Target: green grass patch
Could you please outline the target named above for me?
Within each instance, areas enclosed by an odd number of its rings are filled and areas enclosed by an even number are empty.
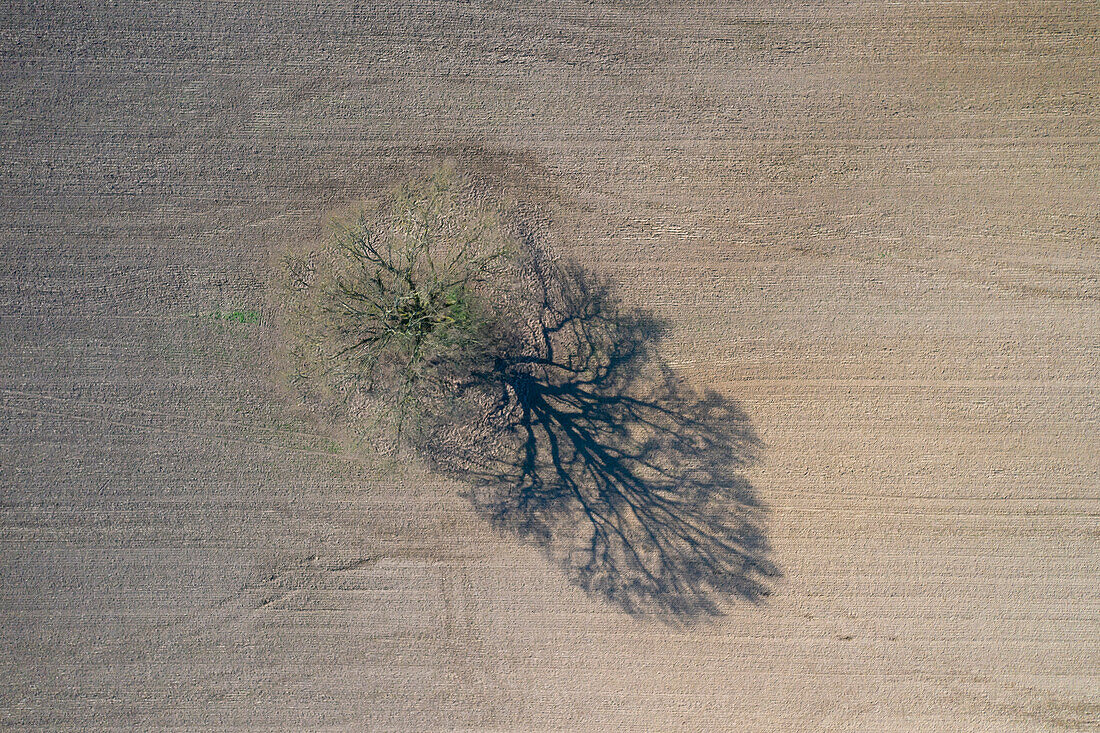
[[[260,320],[260,312],[251,310],[235,310],[226,312],[216,311],[212,314],[212,318],[245,324],[257,324]]]

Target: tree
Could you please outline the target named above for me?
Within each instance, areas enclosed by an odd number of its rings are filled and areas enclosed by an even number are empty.
[[[762,600],[779,571],[768,559],[765,512],[743,471],[757,458],[761,445],[745,412],[734,402],[712,391],[697,392],[662,359],[657,347],[665,327],[653,313],[621,303],[611,283],[549,255],[518,214],[506,228],[500,212],[442,170],[427,180],[403,186],[386,203],[337,224],[327,251],[289,264],[289,281],[306,338],[298,347],[300,384],[310,393],[326,380],[337,390],[335,401],[355,424],[370,426],[392,416],[391,431],[369,430],[371,451],[385,454],[400,446],[432,468],[466,482],[473,508],[495,525],[540,546],[581,588],[634,614],[656,614],[678,624],[720,614],[731,599]]]
[[[336,225],[323,272],[303,260],[292,263],[289,271],[299,298],[314,358],[310,377],[325,373],[335,385],[365,391],[387,404],[399,434],[428,391],[438,388],[449,366],[481,340],[493,315],[484,302],[516,250],[497,209],[456,180],[451,169],[440,168],[426,179],[398,187],[389,200]]]

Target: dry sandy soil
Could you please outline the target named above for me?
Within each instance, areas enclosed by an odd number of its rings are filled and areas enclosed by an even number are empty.
[[[1100,6],[1093,2],[497,2],[7,2],[0,13],[0,726],[17,730],[714,730],[1023,731],[1100,729]],[[634,616],[582,591],[536,548],[489,526],[463,497],[462,484],[413,467],[380,472],[302,412],[272,380],[267,343],[277,335],[265,293],[273,252],[321,236],[326,216],[406,171],[448,155],[507,168],[548,203],[548,241],[672,324],[661,354],[685,380],[739,402],[765,446],[746,476],[767,511],[771,594],[755,602],[731,596],[725,616],[683,624],[657,614]],[[263,311],[260,324],[214,318],[231,309]]]

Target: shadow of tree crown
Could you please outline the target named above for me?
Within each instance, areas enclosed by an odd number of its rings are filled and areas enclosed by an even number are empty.
[[[504,298],[502,312],[522,314],[510,322],[499,321],[466,363],[455,365],[447,395],[425,411],[417,446],[433,467],[471,483],[470,498],[477,512],[495,525],[539,546],[563,567],[569,578],[592,596],[604,598],[633,615],[658,616],[673,623],[720,614],[731,599],[759,600],[768,594],[768,580],[779,573],[769,561],[763,510],[742,471],[756,459],[761,444],[744,412],[734,402],[714,392],[696,393],[662,361],[654,348],[666,329],[650,312],[624,307],[608,284],[573,264],[558,266],[535,254],[522,267],[521,287]]]

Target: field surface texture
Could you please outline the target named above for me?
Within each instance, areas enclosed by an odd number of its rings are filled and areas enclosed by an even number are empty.
[[[326,2],[178,0],[174,2],[3,2],[0,15],[0,727],[10,730],[352,730],[1097,731],[1100,707],[1100,8],[1094,1],[966,2]],[[665,601],[627,610],[530,537],[485,516],[461,475],[382,463],[299,404],[274,365],[278,304],[269,287],[281,251],[322,240],[330,217],[395,180],[448,158],[501,180],[534,211],[544,248],[612,284],[626,308],[645,308],[668,326],[655,351],[695,410],[706,389],[732,422],[708,426],[753,444],[732,480],[755,512],[755,536],[740,538],[758,576],[710,597],[723,616]],[[548,412],[566,428],[581,418]]]

